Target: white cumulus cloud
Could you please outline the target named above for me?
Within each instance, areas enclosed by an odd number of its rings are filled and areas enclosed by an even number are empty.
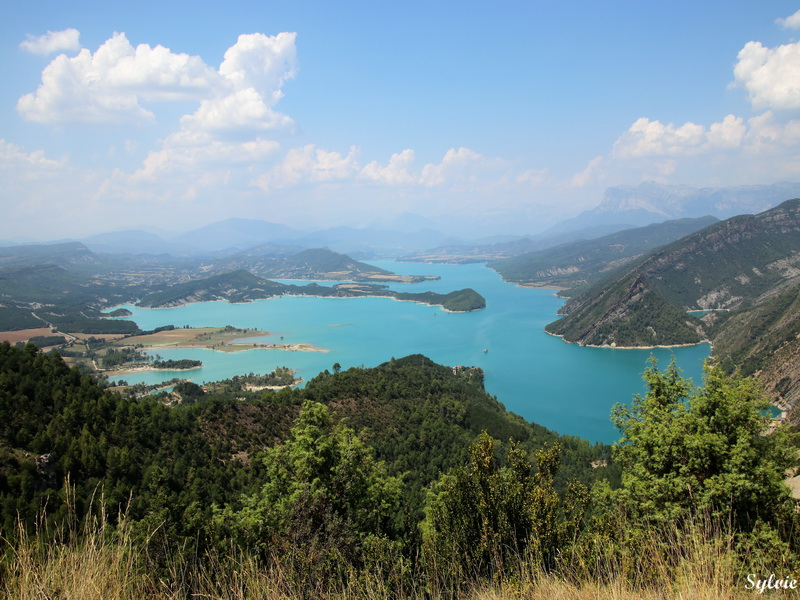
[[[34,54],[45,55],[63,51],[78,51],[81,47],[79,39],[80,35],[79,31],[73,28],[69,28],[61,31],[48,31],[46,34],[38,36],[28,35],[26,40],[19,44],[20,48],[26,51]]]
[[[800,28],[800,10],[788,17],[776,19],[776,23],[784,28],[789,29],[796,29]]]
[[[155,120],[151,107],[144,108],[141,102],[196,101],[201,103],[196,113],[185,117],[184,127],[211,131],[288,128],[294,124],[290,118],[275,111],[274,106],[283,96],[282,85],[296,74],[295,33],[285,33],[270,37],[260,33],[243,35],[228,49],[218,70],[207,65],[200,57],[176,52],[159,45],[152,47],[147,44],[132,45],[124,33],[116,33],[93,53],[86,48],[73,57],[60,54],[43,70],[41,83],[35,92],[22,96],[17,103],[18,112],[28,120],[51,124],[82,123],[128,123]]]
[[[267,192],[302,184],[351,180],[355,178],[359,171],[359,164],[357,158],[359,150],[355,147],[351,147],[347,155],[338,152],[325,150],[317,147],[312,143],[302,147],[289,150],[283,160],[257,179],[257,184],[262,190]]]
[[[652,121],[643,117],[634,122],[628,130],[618,138],[613,147],[612,154],[619,158],[632,158],[648,156],[667,156],[694,155],[715,150],[732,149],[741,146],[747,128],[742,118],[729,114],[722,122],[712,124],[708,129],[702,125],[689,122],[679,126],[670,123],[664,124],[657,120]]]
[[[483,157],[478,153],[468,148],[461,147],[457,150],[453,148],[449,149],[439,164],[428,163],[423,167],[421,175],[421,183],[428,186],[441,185],[449,180],[458,179],[475,179],[475,167],[483,164]]]
[[[393,154],[390,158],[388,164],[382,165],[377,161],[373,161],[367,164],[361,171],[361,176],[366,179],[390,185],[415,184],[418,180],[418,175],[414,174],[411,170],[415,161],[415,152],[411,149],[407,149],[401,152]]]
[[[70,58],[63,54],[55,58],[42,72],[42,82],[36,91],[19,98],[17,109],[28,120],[44,123],[128,123],[132,120],[152,120],[155,115],[140,105],[140,100],[176,100],[197,99],[207,96],[220,85],[218,73],[204,64],[199,57],[173,53],[167,48],[142,44],[134,48],[123,33],[117,33],[92,53],[85,48],[75,57]]]
[[[235,45],[227,50],[219,70],[220,74],[227,78],[237,90],[251,88],[262,91],[269,90],[272,96],[271,106],[283,96],[281,89],[285,82],[296,75],[297,62],[295,41],[296,33],[283,32],[272,37],[261,33],[240,35]]]
[[[800,43],[786,44],[773,49],[763,46],[760,42],[750,41],[739,51],[734,71],[735,82],[747,90],[751,104],[758,109],[800,109]]]

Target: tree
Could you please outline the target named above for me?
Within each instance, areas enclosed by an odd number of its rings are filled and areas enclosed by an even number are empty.
[[[559,465],[560,445],[556,445],[536,451],[537,473],[533,473],[525,452],[512,443],[507,453],[505,466],[501,467],[495,454],[495,440],[484,431],[470,450],[469,464],[443,476],[429,496],[423,529],[426,557],[443,576],[463,581],[463,576],[497,574],[513,568],[517,558],[526,553],[544,567],[552,566],[560,546],[575,533],[570,529],[578,525],[577,512],[582,514],[588,500],[588,491],[579,484],[570,486],[563,513],[567,518],[561,518],[559,498],[551,484]],[[573,510],[579,504],[583,504],[579,510]]]
[[[244,499],[243,508],[239,511],[225,510],[217,514],[217,522],[228,528],[247,545],[271,552],[292,553],[301,560],[309,576],[327,569],[362,564],[369,558],[366,554],[388,544],[393,531],[393,521],[399,511],[401,485],[397,478],[387,476],[383,463],[375,460],[372,451],[351,428],[335,420],[326,406],[315,402],[305,402],[288,441],[265,452],[266,483],[259,492]]]
[[[787,468],[796,463],[795,451],[789,439],[790,434],[783,426],[768,435],[769,419],[764,413],[768,405],[756,380],[739,376],[727,377],[717,365],[705,364],[704,387],[696,388],[680,375],[674,361],[661,373],[654,359],[643,375],[649,388],[644,397],[636,395],[631,406],[616,405],[611,418],[623,434],[614,447],[614,456],[623,468],[622,480],[623,488],[617,497],[635,514],[651,522],[672,523],[697,514],[723,519],[740,531],[751,531],[758,521],[772,522],[790,500],[789,490],[783,482]]]

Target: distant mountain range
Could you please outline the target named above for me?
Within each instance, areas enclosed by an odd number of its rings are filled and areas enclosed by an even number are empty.
[[[646,181],[636,186],[620,186],[608,188],[600,205],[573,218],[563,221],[545,232],[551,234],[579,229],[589,226],[612,225],[622,229],[646,225],[671,219],[709,215],[722,219],[738,215],[765,211],[788,199],[800,197],[800,183],[780,183],[761,185],[701,189],[680,185],[669,185]]]
[[[769,185],[702,189],[649,182],[634,186],[621,186],[608,188],[602,201],[596,208],[561,222],[545,231],[526,236],[496,235],[479,239],[460,239],[444,233],[448,228],[419,215],[406,214],[362,228],[337,227],[309,232],[257,219],[231,218],[206,225],[178,235],[157,234],[149,231],[131,230],[103,233],[80,239],[58,240],[62,242],[80,241],[92,251],[105,254],[170,255],[176,257],[193,257],[218,258],[233,255],[261,245],[261,255],[287,256],[302,249],[324,247],[360,260],[375,258],[398,258],[427,262],[483,262],[545,249],[576,240],[592,239],[626,229],[682,218],[695,218],[708,215],[723,219],[737,214],[762,212],[787,199],[800,196],[800,184],[780,183]]]

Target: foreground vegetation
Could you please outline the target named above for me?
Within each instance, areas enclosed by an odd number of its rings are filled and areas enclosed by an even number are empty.
[[[10,598],[190,598],[364,597],[369,598],[584,598],[736,598],[751,594],[760,579],[798,574],[798,518],[782,477],[797,462],[791,434],[783,428],[768,436],[760,391],[752,380],[726,377],[717,367],[708,367],[704,387],[695,390],[672,365],[662,371],[653,364],[645,373],[649,393],[612,413],[622,435],[610,457],[608,448],[557,435],[514,416],[484,392],[480,369],[442,367],[419,355],[391,361],[379,367],[321,374],[301,390],[200,390],[187,401],[172,407],[153,399],[122,398],[31,345],[19,349],[0,344],[0,525],[3,542],[0,571],[3,593]]]

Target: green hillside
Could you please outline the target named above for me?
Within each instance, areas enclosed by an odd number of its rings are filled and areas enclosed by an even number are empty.
[[[408,513],[398,522],[412,534],[416,524],[402,519],[421,519],[423,489],[445,471],[462,463],[473,440],[483,429],[500,441],[517,440],[529,451],[560,439],[565,449],[559,482],[575,476],[588,483],[616,472],[612,469],[591,469],[590,461],[608,458],[609,448],[569,437],[561,437],[508,412],[483,389],[483,375],[479,369],[444,367],[418,355],[391,361],[372,369],[354,369],[332,374],[326,372],[308,382],[303,390],[202,394],[193,401],[168,408],[157,399],[128,399],[102,389],[91,377],[69,369],[56,354],[43,355],[31,344],[23,350],[0,343],[0,530],[5,537],[15,530],[17,518],[30,525],[43,507],[52,519],[65,517],[59,498],[68,475],[78,500],[72,509],[84,513],[99,484],[105,489],[101,501],[111,519],[127,506],[129,519],[154,524],[163,519],[168,533],[176,539],[209,534],[214,504],[236,504],[263,474],[259,454],[285,438],[304,401],[320,402],[365,435],[390,474],[404,477]]]
[[[300,285],[282,284],[256,276],[246,271],[241,270],[235,272],[222,274],[173,285],[161,291],[150,294],[140,300],[139,305],[149,307],[163,307],[176,306],[196,302],[223,300],[230,302],[244,302],[284,295],[302,295],[326,297],[360,297],[365,296],[386,297],[441,306],[446,309],[456,312],[465,312],[485,308],[485,300],[480,294],[469,288],[444,294],[429,292],[406,293],[390,290],[385,285],[361,283],[357,284],[339,284],[331,286],[325,286],[314,283]]]
[[[548,326],[548,331],[563,333],[568,341],[591,338],[595,344],[611,344],[622,329],[631,325],[646,339],[644,329],[665,330],[664,335],[655,335],[667,344],[686,343],[691,338],[686,327],[678,327],[677,318],[696,331],[695,342],[706,335],[696,322],[686,316],[678,318],[678,312],[695,309],[745,308],[756,304],[800,279],[800,273],[796,265],[800,264],[800,200],[790,200],[773,209],[757,215],[744,215],[726,220],[689,235],[615,271],[566,303],[561,312],[566,316],[556,325]],[[630,293],[631,281],[638,282],[638,293]],[[638,302],[647,297],[651,306],[646,310]],[[660,318],[666,318],[667,322],[660,324]],[[652,302],[658,305],[654,311]]]
[[[290,287],[258,277],[244,270],[217,275],[173,285],[161,291],[150,294],[140,300],[139,305],[147,307],[164,307],[175,306],[195,302],[203,302],[221,300],[225,300],[229,302],[243,302],[272,297],[286,293]]]
[[[103,318],[100,309],[107,303],[121,302],[129,298],[125,290],[100,281],[70,272],[59,266],[50,264],[11,267],[0,269],[0,330],[13,330],[40,327],[50,324],[65,332],[106,333],[132,333],[138,331],[138,327],[131,321],[110,321]]]
[[[571,342],[593,345],[640,346],[686,344],[708,339],[714,343],[713,353],[729,371],[740,368],[745,375],[758,374],[772,400],[786,409],[800,405],[800,344],[797,337],[800,329],[800,200],[794,199],[764,213],[734,217],[689,235],[611,273],[591,286],[584,288],[563,306],[561,319],[547,326],[546,330]],[[698,319],[687,314],[689,309],[728,309],[730,313],[716,312]]]
[[[498,271],[505,280],[524,284],[553,285],[568,287],[595,280],[607,271],[631,261],[643,254],[718,222],[717,218],[709,217],[673,220],[618,232],[597,239],[575,241],[555,247],[490,262],[488,266]]]
[[[574,306],[567,316],[547,325],[545,329],[548,333],[561,336],[567,340],[581,345],[627,347],[641,347],[697,343],[703,340],[705,335],[700,321],[666,301],[660,294],[652,290],[644,275],[629,275],[575,300]]]
[[[0,343],[0,535],[8,550],[0,554],[3,597],[136,598],[463,598],[633,598],[696,597],[713,582],[714,597],[737,598],[743,572],[792,572],[800,562],[796,505],[782,479],[798,458],[785,429],[765,436],[768,424],[758,387],[750,380],[726,377],[719,368],[708,368],[703,388],[693,388],[671,367],[646,369],[647,393],[611,411],[623,438],[613,449],[558,435],[509,413],[485,391],[480,368],[439,366],[420,354],[390,361],[374,368],[325,371],[302,388],[248,393],[241,385],[199,386],[183,382],[173,394],[139,399],[120,396],[30,344],[21,349]],[[575,590],[566,596],[549,585],[555,580]]]
[[[740,369],[744,375],[758,374],[769,396],[784,409],[800,406],[800,285],[796,285],[749,309],[724,314],[711,329],[714,345],[714,354],[727,370]]]

